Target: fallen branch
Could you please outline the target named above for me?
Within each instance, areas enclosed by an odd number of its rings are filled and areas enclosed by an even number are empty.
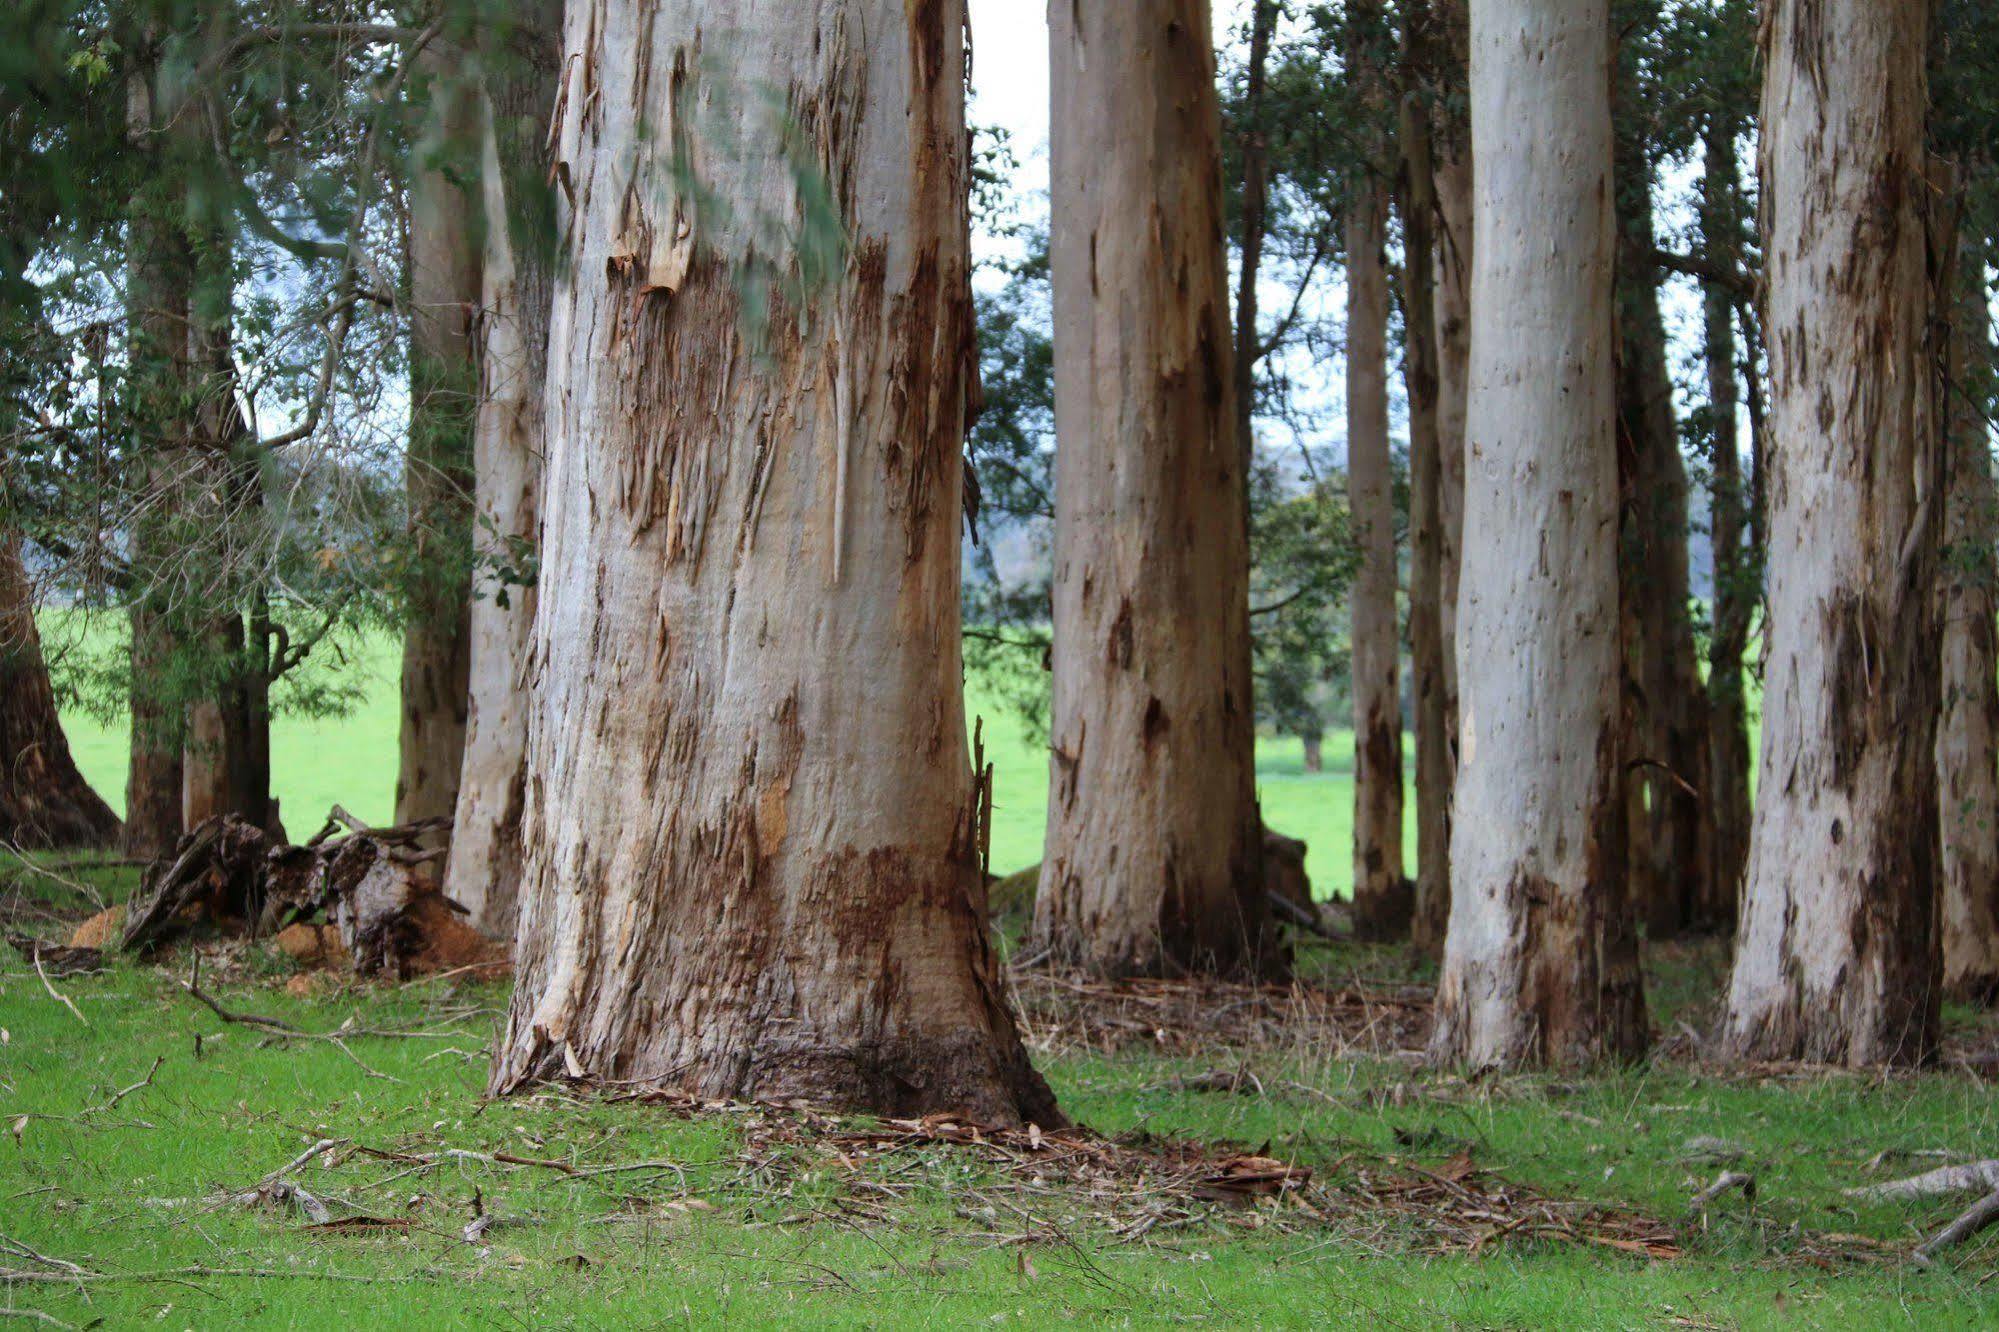
[[[1714,1182],[1693,1196],[1689,1204],[1688,1213],[1690,1217],[1699,1215],[1720,1196],[1732,1190],[1740,1189],[1749,1203],[1754,1204],[1757,1192],[1756,1177],[1752,1174],[1735,1171],[1722,1171]]]
[[[99,912],[107,906],[100,893],[88,883],[71,878],[57,871],[56,867],[39,864],[21,848],[12,843],[0,839],[0,850],[4,850],[32,874],[50,880],[87,898]],[[57,862],[65,865],[71,862]]]
[[[64,1005],[81,1024],[87,1028],[91,1026],[71,1000],[56,990],[43,967],[40,948],[35,948],[33,960],[36,972],[49,995]]]
[[[1999,1221],[1999,1188],[1995,1188],[1940,1231],[1913,1251],[1911,1260],[1921,1266],[1930,1266],[1936,1253],[1960,1243]]]
[[[189,980],[182,982],[182,988],[188,995],[202,1003],[227,1023],[247,1025],[289,1036],[308,1037],[314,1035],[280,1020],[252,1014],[238,1014],[224,1007],[199,987],[200,956],[198,952],[194,956]]]
[[[126,1097],[151,1085],[158,1069],[164,1062],[165,1056],[158,1056],[140,1081],[118,1090],[108,1101],[101,1105],[92,1108],[83,1113],[105,1113],[117,1107]]]
[[[1873,1200],[1925,1198],[1960,1192],[1999,1192],[1999,1158],[1946,1166],[1914,1176],[1874,1185],[1845,1189],[1845,1196]]]
[[[1329,928],[1312,912],[1293,901],[1276,893],[1267,894],[1272,913],[1279,921],[1290,924],[1331,941],[1343,941],[1344,937]]]

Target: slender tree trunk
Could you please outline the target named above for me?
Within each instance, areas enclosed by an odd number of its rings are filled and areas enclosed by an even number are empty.
[[[1053,81],[1052,260],[1058,433],[1051,800],[1035,927],[1059,957],[1108,973],[1278,969],[1264,892],[1254,780],[1243,458],[1237,437],[1222,237],[1218,111],[1208,0],[1163,0],[1142,5],[1050,6]]]
[[[676,1084],[702,1096],[819,1102],[896,1114],[946,1112],[989,1124],[1057,1123],[1052,1097],[1027,1063],[987,933],[982,868],[991,786],[967,753],[958,608],[962,439],[975,388],[962,3],[835,0],[809,11],[739,0],[587,0],[568,6],[556,138],[567,250],[554,295],[548,370],[542,585],[536,620],[516,990],[490,1084],[498,1093],[561,1076]],[[782,107],[757,92],[788,89]]]
[[[118,819],[77,770],[61,725],[35,619],[31,585],[21,559],[19,539],[0,530],[0,842],[23,847],[114,845],[121,831]]]
[[[1310,774],[1317,774],[1323,772],[1323,734],[1309,734],[1302,737],[1304,771]]]
[[[1437,379],[1439,618],[1443,665],[1446,750],[1454,785],[1460,735],[1457,629],[1463,528],[1473,226],[1473,178],[1469,123],[1451,111],[1456,99],[1443,98],[1434,109],[1436,226],[1435,249],[1435,330]],[[1439,64],[1439,83],[1446,89],[1460,89],[1467,75],[1466,16],[1462,0],[1445,0],[1431,7],[1438,32],[1430,47]],[[1441,957],[1449,914],[1449,863],[1439,875],[1419,877],[1412,935],[1416,947],[1428,956]],[[1446,848],[1450,833],[1450,801],[1444,808]]]
[[[1263,123],[1268,62],[1277,18],[1278,0],[1253,0],[1240,149],[1242,161],[1241,219],[1241,252],[1236,297],[1233,373],[1235,421],[1243,457],[1243,475],[1248,476],[1254,460],[1255,370],[1259,357],[1258,285],[1265,241],[1268,198],[1267,128]],[[1247,512],[1248,485],[1241,490]]]
[[[410,189],[411,409],[405,479],[412,546],[403,647],[396,817],[401,822],[453,815],[465,744],[469,683],[474,421],[476,385],[470,325],[481,298],[481,264],[476,232],[477,200],[467,182],[476,178],[481,136],[476,92],[459,48],[435,41],[417,57],[429,93],[429,110]]]
[[[1675,410],[1656,265],[1650,167],[1643,139],[1627,133],[1619,154],[1618,433],[1623,509],[1620,549],[1621,605],[1627,630],[1626,665],[1631,692],[1627,708],[1627,806],[1631,823],[1627,848],[1631,892],[1654,937],[1671,937],[1699,924],[1709,879],[1708,812],[1700,791],[1707,764],[1706,709],[1690,612],[1687,480]]]
[[[553,278],[545,131],[556,90],[561,28],[560,3],[542,0],[529,6],[488,84],[482,170],[484,185],[484,292],[480,317],[479,396],[474,445],[482,587],[471,604],[470,707],[445,893],[465,907],[476,927],[493,936],[510,937],[513,931],[521,869],[520,821],[526,786],[528,696],[522,685],[530,648],[536,593],[528,577],[539,520],[543,396]]]
[[[184,518],[177,556],[185,571],[182,581],[189,628],[186,733],[183,755],[183,825],[189,829],[216,815],[234,814],[262,828],[269,813],[253,790],[251,716],[244,610],[258,536],[254,516],[261,499],[256,463],[244,453],[245,432],[238,402],[233,343],[232,238],[211,220],[197,246],[196,283],[190,306],[191,402],[194,429],[181,508]]]
[[[1404,358],[1410,437],[1410,638],[1415,700],[1418,875],[1417,897],[1432,902],[1448,901],[1453,763],[1451,752],[1450,685],[1446,668],[1443,561],[1443,492],[1435,304],[1435,238],[1437,209],[1430,116],[1412,89],[1402,98],[1399,131],[1404,188],[1402,293],[1406,332]],[[1427,5],[1412,5],[1403,42],[1405,72],[1412,75],[1429,47]]]
[[[1404,872],[1403,824],[1404,788],[1398,611],[1398,578],[1387,391],[1388,272],[1384,250],[1388,204],[1386,189],[1362,167],[1362,177],[1350,189],[1345,223],[1347,262],[1346,377],[1349,507],[1360,564],[1350,598],[1351,670],[1355,739],[1353,899],[1356,934],[1369,938],[1399,938],[1408,925],[1412,902]]]
[[[1922,1060],[1935,1043],[1939,985],[1934,903],[1940,889],[1935,734],[1940,679],[1935,588],[1943,467],[1924,332],[1928,294],[1923,226],[1927,8],[1860,0],[1777,0],[1766,19],[1762,157],[1772,395],[1770,424],[1769,637],[1761,773],[1725,1036],[1736,1056],[1871,1065]]]
[[[1711,822],[1710,883],[1702,915],[1717,928],[1731,929],[1736,919],[1750,833],[1750,754],[1744,660],[1757,603],[1761,570],[1747,545],[1748,497],[1741,462],[1738,423],[1737,346],[1732,293],[1711,283],[1703,292],[1704,336],[1707,382],[1715,610],[1708,669],[1709,735],[1706,793]],[[1706,132],[1701,227],[1704,248],[1711,259],[1732,269],[1740,267],[1740,189],[1736,126],[1730,121],[1711,122]]]
[[[1970,235],[1962,236],[1954,281],[1949,373],[1949,486],[1945,533],[1948,555],[1943,584],[1942,690],[1937,746],[1943,882],[1940,909],[1944,982],[1948,994],[1983,1002],[1999,993],[1999,644],[1995,644],[1995,498],[1990,459],[1990,431],[1983,412],[1991,364],[1991,323],[1983,247]]]
[[[184,414],[191,376],[189,330],[193,262],[185,228],[185,203],[175,172],[163,171],[133,198],[129,228],[127,306],[136,502],[130,522],[131,556],[129,703],[131,721],[124,844],[126,855],[147,860],[171,851],[182,830],[182,705],[172,682],[181,648],[169,580],[174,553],[173,513],[180,461],[191,430]],[[174,108],[155,95],[156,70],[148,64],[135,71],[128,82],[127,128],[133,152],[150,161],[171,153],[175,140],[168,128]]]
[[[1454,827],[1451,916],[1432,1047],[1440,1057],[1474,1064],[1571,1063],[1639,1053],[1646,1039],[1646,1016],[1625,887],[1618,678],[1614,384],[1611,354],[1615,229],[1612,215],[1608,0],[1474,0],[1471,11],[1472,132],[1478,174],[1464,552],[1458,643],[1463,720]]]

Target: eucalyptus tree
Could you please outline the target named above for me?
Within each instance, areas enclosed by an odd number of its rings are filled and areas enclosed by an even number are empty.
[[[1432,1049],[1442,1058],[1474,1064],[1572,1063],[1637,1054],[1646,1042],[1646,1018],[1625,885],[1617,632],[1615,400],[1611,351],[1616,228],[1612,212],[1609,0],[1473,0],[1470,11],[1471,128],[1477,170],[1463,571],[1458,639],[1462,727],[1453,824],[1451,913]]]
[[[1051,6],[1053,281],[1057,449],[1051,793],[1034,928],[1057,957],[1109,973],[1264,972],[1281,969],[1264,892],[1254,773],[1245,460],[1236,417],[1224,251],[1219,109],[1208,0],[1162,0],[1142,5]]]
[[[962,448],[977,356],[969,276],[963,3],[835,0],[806,12],[744,0],[607,0],[569,8],[553,138],[562,243],[550,320],[542,539],[514,992],[489,1085],[506,1093],[552,1077],[677,1084],[704,1096],[825,1102],[889,1113],[951,1112],[993,1125],[1059,1117],[1017,1034],[987,924],[981,865],[992,794],[968,747],[961,689],[959,601]]]
[[[1930,297],[1925,220],[1928,8],[1862,0],[1776,0],[1766,16],[1761,158],[1771,385],[1768,656],[1759,789],[1725,1029],[1727,1045],[1740,1058],[1792,1058],[1864,1066],[1925,1059],[1936,1040],[1939,988],[1934,924],[1940,880],[1935,735],[1939,698],[1938,623],[1934,593],[1943,505],[1939,410],[1926,344]]]

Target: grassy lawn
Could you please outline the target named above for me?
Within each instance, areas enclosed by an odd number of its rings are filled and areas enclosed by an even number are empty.
[[[0,1267],[53,1279],[12,1282],[0,1298],[77,1326],[554,1327],[789,1324],[882,1328],[1045,1324],[1542,1328],[1989,1328],[1999,1321],[1999,1250],[1975,1243],[1928,1272],[1898,1257],[1910,1238],[1954,1214],[1963,1200],[1857,1205],[1842,1188],[1929,1165],[1922,1152],[1988,1153],[1999,1131],[1999,1104],[1973,1075],[1734,1077],[1677,1061],[1584,1077],[1467,1081],[1381,1053],[1344,1052],[1287,1038],[1109,1046],[1040,1034],[1036,1054],[1070,1116],[1141,1147],[1173,1138],[1239,1144],[1316,1172],[1305,1195],[1235,1204],[1190,1202],[1143,1178],[1092,1193],[1059,1171],[1025,1174],[969,1147],[933,1146],[876,1154],[831,1140],[838,1125],[777,1110],[683,1110],[552,1092],[499,1104],[481,1100],[485,1042],[505,995],[498,985],[285,986],[291,964],[252,947],[210,958],[207,986],[225,1006],[332,1033],[343,1024],[424,1034],[270,1043],[180,994],[182,968],[130,963],[56,981],[76,1017],[11,952],[0,970],[0,1110],[12,1132],[0,1149]],[[1438,1220],[1490,1242],[1441,1242],[1424,1217],[1370,1210],[1368,1172],[1448,1172],[1474,1164],[1487,1187],[1541,1190],[1586,1234],[1588,1204],[1635,1210],[1670,1227],[1679,1255],[1649,1258],[1585,1240],[1507,1232],[1446,1198]],[[1392,949],[1338,948],[1308,954],[1308,973],[1386,994],[1417,977]],[[286,1175],[348,1224],[318,1228],[300,1211],[231,1200],[324,1138],[337,1145]],[[1729,1194],[1699,1224],[1685,1219],[1687,1198],[1724,1164],[1757,1175],[1756,1201]],[[1670,953],[1660,994],[1709,991],[1718,961],[1712,949]],[[1186,1089],[1199,1072],[1253,1066],[1266,1094]],[[463,1229],[481,1211],[497,1221],[470,1241]],[[127,872],[97,875],[114,896],[130,883]],[[1159,1222],[1134,1237],[1130,1217]]]
[[[482,1099],[487,1046],[506,999],[505,986],[444,978],[397,987],[308,974],[258,943],[210,951],[203,984],[228,1010],[279,1018],[314,1036],[276,1041],[185,996],[186,956],[45,980],[9,949],[0,961],[0,1316],[80,1326],[447,1327],[1169,1325],[1535,1328],[1985,1328],[1999,1325],[1999,1230],[1922,1270],[1906,1254],[1968,1201],[1861,1202],[1845,1189],[1996,1151],[1999,1105],[1974,1061],[1892,1079],[1807,1070],[1712,1068],[1675,1032],[1706,1029],[1726,977],[1722,946],[1670,945],[1647,956],[1655,1028],[1669,1040],[1648,1064],[1581,1075],[1477,1078],[1420,1064],[1431,970],[1390,946],[1303,946],[1299,988],[1180,991],[1187,1005],[1156,1018],[1159,991],[1028,977],[1016,990],[1035,1057],[1071,1118],[1113,1143],[1126,1172],[1109,1176],[1032,1148],[947,1145],[785,1109],[622,1103],[559,1089],[496,1104]],[[334,802],[386,819],[395,746],[394,649],[382,641],[362,664],[378,683],[354,714],[332,722],[286,719],[275,738],[280,794],[296,832]],[[1305,775],[1296,745],[1265,741],[1258,753],[1268,821],[1311,842],[1319,890],[1346,886],[1351,742],[1329,738],[1326,774]],[[1017,869],[1038,858],[1046,764],[1004,717],[991,719],[987,742],[998,769],[995,870]],[[1204,1161],[1242,1150],[1310,1169],[1309,1187],[1271,1197],[1207,1198],[1173,1171],[1175,1144],[1199,1144]],[[9,927],[57,938],[84,907],[74,892],[0,863],[0,909]],[[77,716],[70,734],[88,773],[114,798],[123,780],[123,733]],[[1754,1174],[1754,1197],[1731,1191],[1697,1217],[1688,1198],[1725,1168]],[[1999,1043],[1994,1019],[1952,1009],[1953,1050]],[[113,901],[132,891],[135,870],[85,865],[72,871]],[[242,1199],[281,1174],[315,1205]],[[1636,1249],[1617,1224],[1666,1238]]]
[[[335,802],[367,821],[384,823],[391,819],[397,750],[399,645],[380,635],[349,654],[341,674],[368,682],[358,707],[335,720],[280,715],[273,729],[273,781],[290,833],[306,837]],[[1258,747],[1259,788],[1266,822],[1276,830],[1308,842],[1308,870],[1319,896],[1346,895],[1351,889],[1352,733],[1336,731],[1325,739],[1323,773],[1306,774],[1298,740],[1263,738]],[[974,684],[967,699],[968,717],[983,717],[987,755],[995,765],[995,816],[992,847],[992,871],[1003,876],[1041,860],[1049,770],[1045,749],[1029,744],[1017,719],[980,695]],[[127,758],[127,729],[73,710],[63,717],[72,748],[82,769],[105,799],[122,812]],[[1406,824],[1408,870],[1415,868],[1413,803]]]

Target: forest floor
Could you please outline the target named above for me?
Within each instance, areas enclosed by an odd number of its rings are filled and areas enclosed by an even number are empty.
[[[1723,950],[1709,943],[1651,949],[1651,997],[1662,1044],[1648,1064],[1587,1075],[1470,1079],[1421,1065],[1431,977],[1397,948],[1313,945],[1301,951],[1296,987],[1100,985],[1026,972],[1014,983],[1034,1055],[1080,1130],[994,1136],[951,1123],[836,1120],[785,1107],[697,1106],[671,1097],[615,1100],[562,1088],[499,1103],[482,1100],[486,1053],[505,988],[451,975],[394,987],[311,973],[262,945],[237,942],[205,950],[201,987],[232,1013],[279,1018],[306,1033],[282,1038],[223,1018],[185,993],[189,954],[64,976],[0,949],[0,1316],[81,1326],[645,1326],[717,1323],[897,1327],[1028,1324],[1546,1328],[1989,1327],[1999,1324],[1999,1230],[1919,1267],[1909,1251],[1971,1199],[1866,1203],[1844,1190],[1999,1151],[1999,1101],[1988,1082],[1999,1040],[1991,1020],[1953,1009],[1950,1052],[1934,1071],[1885,1077],[1792,1067],[1727,1073],[1703,1063],[1699,1042],[1725,978]],[[56,938],[87,909],[75,889],[0,865],[4,930]],[[70,870],[112,899],[131,891],[131,869]],[[1689,1198],[1727,1170],[1755,1177],[1692,1213]]]

